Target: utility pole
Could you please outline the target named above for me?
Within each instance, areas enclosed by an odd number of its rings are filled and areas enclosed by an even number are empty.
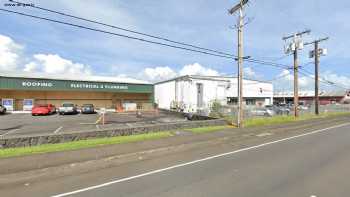
[[[315,102],[315,114],[318,115],[319,115],[319,61],[321,55],[325,55],[327,54],[327,50],[325,49],[320,49],[319,47],[319,43],[325,41],[329,39],[328,37],[325,38],[319,39],[309,43],[305,43],[305,45],[309,45],[314,44],[314,50],[312,51],[310,51],[309,56],[310,58],[314,58],[315,64],[315,94],[314,98]]]
[[[244,5],[248,4],[248,0],[240,0],[240,2],[229,10],[229,14],[233,15],[234,13],[239,12],[239,18],[237,26],[238,32],[238,56],[236,60],[237,60],[238,66],[238,78],[237,76],[238,82],[237,81],[238,87],[238,96],[237,94],[238,100],[238,109],[237,126],[242,129],[243,125],[244,112],[243,105],[243,59],[244,61],[243,52],[243,36],[244,18],[243,11]]]
[[[299,72],[298,59],[298,49],[295,49],[294,52],[294,67],[293,65],[294,73],[294,116],[297,118],[299,115],[299,108],[298,110],[299,104],[299,85],[298,76]]]
[[[283,37],[283,39],[286,43],[289,39],[293,38],[291,42],[290,43],[285,45],[285,53],[288,54],[293,53],[294,55],[294,64],[293,68],[294,72],[294,115],[296,119],[299,115],[299,90],[298,75],[299,71],[298,58],[298,50],[302,50],[304,45],[302,40],[302,36],[305,34],[310,34],[311,30],[305,30],[307,31],[299,32],[289,36]]]

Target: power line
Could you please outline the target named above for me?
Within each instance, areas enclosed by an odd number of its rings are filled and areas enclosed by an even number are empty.
[[[290,56],[291,56],[291,54],[287,54],[285,55],[284,55],[280,57],[263,57],[259,56],[259,58],[263,59],[267,59],[269,61],[273,61],[274,62],[282,60]]]
[[[165,41],[173,43],[198,49],[212,52],[227,56],[238,57],[231,54],[219,51],[198,46],[191,44],[183,43],[185,42],[175,41],[170,39],[141,32],[113,25],[112,25],[102,22],[95,20],[93,20],[69,14],[59,11],[57,11],[50,9],[34,5],[26,6],[49,12],[76,19],[92,23],[97,24],[108,27],[136,34],[148,37]],[[15,3],[24,4],[24,3],[16,1],[10,0],[8,0]]]
[[[121,34],[116,33],[95,28],[85,26],[67,22],[56,20],[45,17],[37,16],[20,12],[3,9],[0,8],[0,11],[4,11],[5,12],[24,16],[47,21],[62,24],[79,28],[88,30],[107,34],[126,38],[140,41],[148,43],[160,45],[184,50],[214,56],[228,59],[232,59],[237,60],[237,58],[235,58],[231,55],[220,55],[203,51],[192,49],[174,45],[159,42],[147,40],[142,38],[135,37],[127,35]],[[287,65],[279,64],[280,63],[269,62],[261,60],[251,59],[244,59],[244,62],[245,61],[258,64],[267,65],[284,69],[286,69]]]
[[[324,78],[321,78],[320,82],[324,83],[324,84],[340,88],[345,90],[349,90],[350,88],[344,86],[331,81]],[[314,74],[306,70],[302,70],[305,72],[300,72],[303,76],[313,79],[315,79],[314,75],[313,77]]]
[[[79,28],[88,30],[107,34],[126,38],[134,40],[136,40],[148,43],[160,45],[189,51],[219,57],[230,59],[234,59],[236,58],[224,55],[220,55],[203,51],[192,49],[174,45],[162,43],[160,42],[152,41],[141,38],[131,36],[112,32],[103,30],[101,29],[93,28],[85,26],[67,22],[51,19],[46,17],[42,17],[14,11],[3,9],[0,8],[0,11],[2,11],[10,13],[29,17],[41,20],[49,21],[52,22],[62,24]]]
[[[237,58],[237,56],[229,53],[211,49],[206,48],[178,41],[175,41],[170,39],[141,32],[113,25],[112,25],[102,22],[81,17],[65,13],[61,11],[58,11],[42,7],[34,5],[32,5],[28,7],[30,7],[41,10],[57,14],[64,16],[69,17],[80,20],[109,27],[120,30],[140,35],[149,37],[173,43],[198,49],[212,52],[217,53],[221,55]],[[267,61],[250,58],[251,59],[244,59],[244,61],[248,62],[261,64],[265,65],[269,65],[281,68],[285,67],[289,67],[285,65]],[[23,4],[24,3],[16,1],[10,0],[8,1],[12,1],[11,2]],[[281,58],[285,58],[289,55],[281,57]]]
[[[9,13],[20,15],[37,19],[42,20],[53,22],[71,26],[88,30],[98,32],[112,35],[126,38],[140,41],[148,43],[160,45],[183,50],[214,56],[228,59],[232,59],[237,60],[236,56],[231,54],[201,47],[181,42],[174,41],[169,39],[151,35],[126,29],[124,28],[120,28],[132,33],[137,33],[137,34],[155,38],[170,42],[192,47],[206,51],[202,51],[164,43],[148,40],[141,38],[125,35],[103,30],[76,24],[66,22],[38,16],[28,14],[9,10],[3,9],[0,8],[0,10]],[[282,69],[290,69],[289,65],[278,63],[261,60],[250,58],[252,59],[244,59],[244,61],[256,64],[265,65],[274,67]],[[79,19],[89,21],[89,19],[83,19],[85,18],[78,17],[61,12],[50,10],[50,12],[60,13],[62,15],[68,16]],[[113,26],[103,23],[90,20],[96,24],[100,23],[106,26]],[[36,6],[33,8],[36,8],[49,11],[49,9],[44,8]],[[329,85],[333,84],[337,84],[328,80],[327,79]],[[21,2],[12,1],[16,3],[20,3]],[[215,53],[204,52],[209,51],[213,52]],[[115,28],[119,28],[121,27],[114,26]],[[305,65],[312,63],[311,61]],[[217,55],[221,53],[223,55]],[[343,87],[341,88],[348,89]]]

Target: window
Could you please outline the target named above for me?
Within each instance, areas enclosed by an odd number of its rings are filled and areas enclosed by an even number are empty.
[[[238,102],[237,98],[229,97],[227,99],[227,104],[230,105],[237,105],[238,103]]]
[[[256,99],[246,99],[246,105],[256,105]]]

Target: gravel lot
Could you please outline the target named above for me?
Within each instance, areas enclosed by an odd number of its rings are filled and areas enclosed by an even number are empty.
[[[100,118],[101,114],[91,114],[63,115],[54,114],[47,116],[33,116],[30,114],[8,114],[0,116],[0,137],[31,135],[54,134],[77,131],[83,131],[100,130],[114,127],[125,126],[131,126],[129,127],[140,126],[147,124],[173,122],[186,121],[185,118],[177,116],[160,113],[157,115],[153,113],[143,113],[141,117],[137,117],[135,113],[126,113],[124,114],[110,113],[105,114],[105,126],[100,122],[96,123]]]

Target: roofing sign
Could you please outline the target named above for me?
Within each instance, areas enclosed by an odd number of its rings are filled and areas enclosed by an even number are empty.
[[[22,84],[23,87],[53,87],[53,83],[51,82],[35,82],[23,81]]]
[[[145,84],[127,84],[123,83],[103,82],[99,82],[75,81],[67,80],[35,79],[3,77],[0,77],[0,89],[10,89],[33,90],[56,90],[61,91],[70,90],[93,91],[116,92],[130,92],[149,93],[153,93],[153,86]]]

